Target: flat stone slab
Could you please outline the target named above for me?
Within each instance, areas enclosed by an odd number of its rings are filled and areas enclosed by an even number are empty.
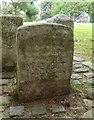
[[[80,62],[84,61],[84,59],[83,58],[74,56],[74,60]]]
[[[89,95],[92,95],[93,91],[93,88],[87,88],[86,91]]]
[[[0,105],[8,105],[9,103],[9,97],[7,96],[0,96]]]
[[[90,71],[88,69],[84,68],[80,68],[72,70],[76,73],[84,73]]]
[[[94,70],[94,63],[88,61],[86,62],[82,62],[82,64],[86,66],[92,68],[90,69]]]
[[[4,106],[0,106],[0,112],[3,112],[4,110]]]
[[[76,70],[78,68],[82,68],[82,65],[80,64],[76,64],[73,66]]]
[[[82,76],[78,74],[72,74],[71,79],[76,80],[78,80],[82,78]]]
[[[0,79],[0,85],[4,85],[8,84],[9,81],[6,79]]]
[[[79,64],[78,65],[82,63],[74,60],[73,63],[73,65]]]
[[[31,107],[32,115],[40,115],[47,114],[47,111],[46,106],[45,106],[41,104],[36,104]]]
[[[4,86],[3,89],[3,93],[9,93],[10,91],[10,89],[6,86]]]
[[[2,86],[0,86],[0,95],[2,95]]]
[[[84,78],[83,83],[88,83],[93,84],[93,80],[91,79],[85,79]]]
[[[85,106],[92,107],[93,103],[93,101],[88,99],[84,99],[83,102],[84,100]]]
[[[92,117],[93,113],[93,110],[88,110],[90,111],[85,112],[83,116],[81,117],[86,118],[92,118],[93,116]]]
[[[4,110],[4,106],[0,106],[0,112],[3,112]]]
[[[0,79],[11,79],[15,77],[15,73],[13,72],[2,72],[4,73],[0,73]]]
[[[72,83],[76,85],[81,85],[81,82],[78,80],[72,80]]]
[[[66,111],[64,107],[61,105],[53,104],[52,107],[52,112],[55,113],[65,112]]]
[[[94,73],[90,72],[92,73],[83,73],[86,77],[90,78],[94,78]]]
[[[20,116],[24,115],[24,106],[11,106],[9,112],[10,116]]]

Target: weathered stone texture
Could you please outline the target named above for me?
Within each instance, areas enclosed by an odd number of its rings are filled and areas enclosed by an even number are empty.
[[[58,14],[52,17],[47,19],[46,21],[49,23],[55,23],[62,24],[68,26],[72,28],[74,27],[73,20],[64,14]]]
[[[0,32],[1,30],[0,37],[0,41],[2,41],[2,47],[0,47],[1,50],[2,48],[2,70],[4,71],[8,71],[15,70],[16,66],[16,58],[17,60],[16,55],[16,33],[17,27],[18,27],[23,24],[23,22],[22,18],[15,16],[0,16],[0,21],[1,27],[2,25]]]
[[[57,24],[46,24],[42,23],[40,24],[35,24],[28,26],[23,26],[19,28],[18,27],[17,38],[17,56],[18,54],[17,61],[17,67],[18,87],[18,91],[19,99],[23,100],[23,101],[27,100],[31,100],[39,98],[46,98],[58,95],[63,95],[69,93],[70,89],[70,79],[72,70],[73,54],[74,45],[73,38],[73,30],[69,27]]]

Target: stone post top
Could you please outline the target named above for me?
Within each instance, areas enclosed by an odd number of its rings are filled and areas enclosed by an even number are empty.
[[[15,15],[0,15],[0,18],[20,18],[23,19],[19,16]]]
[[[55,26],[60,27],[67,28],[71,30],[72,30],[70,27],[62,24],[56,23],[51,23],[39,22],[31,22],[30,24],[26,24],[25,26],[25,24],[17,28],[17,30],[29,28],[41,26]]]
[[[11,15],[0,15],[0,20],[2,20],[2,21],[4,20],[5,21],[5,20],[8,21],[8,20],[10,21],[10,20],[12,20],[12,23],[14,21],[23,23],[23,19],[20,17],[15,15],[15,16],[11,16]],[[2,19],[3,19],[3,20]]]

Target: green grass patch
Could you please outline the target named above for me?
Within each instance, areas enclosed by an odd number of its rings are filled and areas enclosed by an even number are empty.
[[[94,53],[93,46],[94,42],[92,34],[92,24],[90,23],[74,23],[74,32],[75,46],[74,45],[75,51],[76,51],[80,53],[80,56],[84,57],[86,61],[87,60],[92,61],[93,51]]]

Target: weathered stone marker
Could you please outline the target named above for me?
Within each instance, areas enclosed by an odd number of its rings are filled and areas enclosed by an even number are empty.
[[[58,95],[63,95],[69,93],[70,89],[70,79],[72,70],[73,54],[74,45],[73,36],[73,30],[69,27],[64,26],[60,24],[37,23],[29,26],[22,26],[18,28],[17,37],[17,67],[18,87],[18,91],[19,99],[23,101],[27,101],[36,99],[41,98],[46,98]]]
[[[0,16],[0,23],[1,27],[0,28],[1,28],[0,32],[1,30],[0,36],[0,40],[2,43],[2,47],[0,47],[1,50],[2,48],[2,71],[8,71],[15,70],[17,61],[16,54],[16,33],[17,27],[18,27],[23,24],[23,22],[22,18],[15,16]]]

